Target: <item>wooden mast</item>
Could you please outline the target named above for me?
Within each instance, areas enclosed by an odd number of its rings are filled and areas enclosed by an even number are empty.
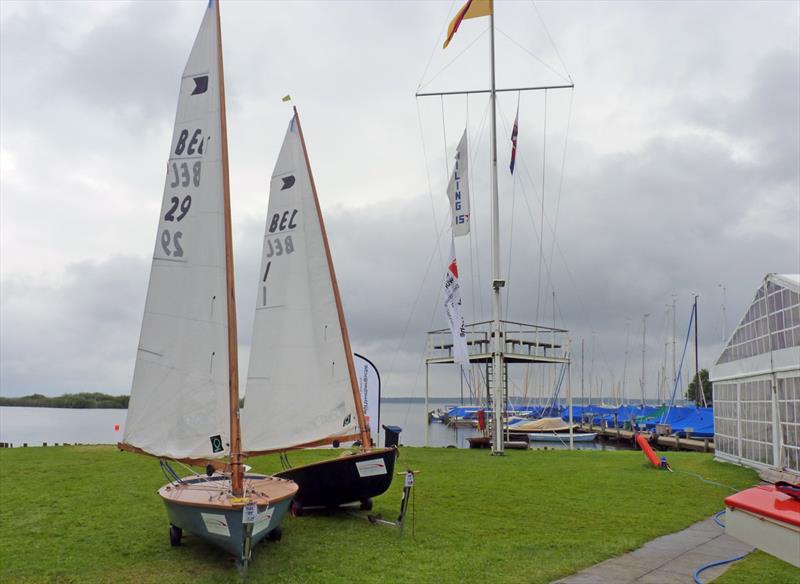
[[[362,446],[362,450],[371,450],[371,444],[369,427],[366,421],[354,366],[350,341],[334,267],[316,188],[297,109],[294,106],[294,116],[297,124],[316,208],[330,274],[344,346],[345,353],[356,410]]]
[[[236,314],[233,261],[230,194],[224,78],[219,1],[216,1],[218,66],[220,105],[222,174],[223,182],[226,274],[228,337],[230,432],[231,487],[233,496],[238,497],[243,496],[243,474],[241,437],[239,417],[238,358]]]

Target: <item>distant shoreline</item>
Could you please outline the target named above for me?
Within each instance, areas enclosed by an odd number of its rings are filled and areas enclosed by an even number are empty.
[[[7,407],[31,407],[81,409],[127,409],[130,397],[126,395],[115,396],[102,393],[79,393],[75,394],[66,394],[56,397],[52,397],[41,394],[35,394],[18,397],[6,397],[0,396],[0,406]],[[426,400],[422,397],[413,396],[402,397],[381,397],[381,403],[422,403]],[[438,404],[455,404],[459,402],[459,397],[430,397],[428,402]]]
[[[79,393],[75,394],[66,394],[56,397],[51,397],[40,394],[34,394],[18,397],[0,397],[0,406],[13,407],[31,407],[54,408],[83,409],[127,409],[130,396],[126,395],[116,396],[100,393]]]

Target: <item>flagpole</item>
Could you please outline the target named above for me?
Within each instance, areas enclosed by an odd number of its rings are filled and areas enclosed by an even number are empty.
[[[493,323],[492,332],[494,339],[492,384],[493,388],[495,429],[494,434],[493,455],[504,455],[502,407],[503,403],[502,388],[503,370],[502,343],[500,326],[501,306],[500,288],[506,283],[501,279],[499,249],[499,213],[497,163],[496,106],[494,9],[490,14],[491,74],[491,89],[490,96],[492,113],[491,122],[491,149],[492,163],[491,167],[492,181],[492,203],[491,207],[492,223],[491,227],[492,235],[493,311]]]

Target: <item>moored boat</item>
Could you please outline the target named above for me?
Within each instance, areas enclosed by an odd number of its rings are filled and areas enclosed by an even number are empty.
[[[591,432],[573,432],[571,438],[569,432],[554,432],[550,433],[542,432],[531,432],[527,434],[528,440],[532,442],[549,442],[568,443],[570,439],[574,442],[593,442],[597,436],[597,433]]]
[[[293,509],[298,514],[306,507],[332,507],[357,502],[369,508],[372,498],[385,492],[391,483],[396,453],[395,448],[374,448],[358,385],[350,342],[330,249],[298,113],[295,108],[286,132],[270,184],[261,267],[257,284],[257,298],[248,372],[247,397],[242,416],[247,455],[255,455],[313,447],[358,442],[358,450],[320,462],[287,469],[276,476],[296,481],[300,488]],[[267,421],[264,411],[281,412]]]
[[[218,1],[210,1],[181,79],[178,103],[155,246],[123,440],[118,448],[159,458],[169,483],[159,490],[170,520],[170,543],[179,545],[186,530],[232,553],[246,567],[254,544],[270,534],[277,539],[280,522],[299,486],[288,480],[260,475],[245,475],[238,407],[239,400],[236,322],[224,82]],[[205,467],[205,473],[181,479],[168,461]]]

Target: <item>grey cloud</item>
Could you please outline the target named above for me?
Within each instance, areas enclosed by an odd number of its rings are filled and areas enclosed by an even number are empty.
[[[800,199],[797,25],[787,26],[784,5],[737,4],[603,5],[592,3],[544,4],[541,9],[577,84],[552,275],[544,280],[540,321],[552,323],[551,289],[557,292],[556,324],[570,329],[576,347],[585,338],[588,374],[593,331],[597,340],[593,383],[602,374],[605,389],[623,374],[626,318],[630,318],[629,395],[638,386],[642,314],[648,312],[647,378],[650,395],[663,354],[663,309],[677,293],[679,344],[686,328],[691,291],[701,294],[701,365],[710,365],[721,339],[720,282],[728,287],[728,332],[765,272],[800,272]],[[16,156],[21,184],[3,175],[2,394],[98,389],[122,393],[129,387],[144,298],[152,236],[178,79],[202,4],[135,3],[116,7],[113,15],[92,16],[81,34],[64,36],[62,16],[37,3],[2,18],[2,147]],[[266,200],[264,189],[289,112],[272,104],[289,92],[300,102],[354,347],[377,362],[389,394],[420,394],[425,331],[445,326],[438,303],[442,272],[411,95],[447,6],[425,2],[386,9],[380,4],[345,4],[338,15],[323,14],[326,4],[229,4],[223,15],[233,181],[239,336],[244,361],[249,344]],[[538,255],[538,202],[528,182],[516,194],[509,319],[535,321]],[[489,300],[486,136],[477,157],[474,191],[482,286],[475,282],[465,240],[458,242],[467,320],[488,316]],[[438,102],[422,108],[428,160],[434,180],[434,208],[441,223],[447,208],[439,188],[443,157]],[[548,221],[554,220],[564,106],[551,93],[546,202]],[[538,186],[541,148],[540,101],[524,101],[519,152]],[[530,49],[555,63],[542,34],[531,35],[531,20],[502,24],[517,39],[532,35]],[[510,181],[501,176],[504,273],[510,222]],[[457,393],[458,377],[444,371],[435,373],[438,392]],[[448,101],[447,133],[452,143],[464,119]],[[485,71],[471,61],[468,80],[483,84]],[[500,124],[500,153],[504,174],[507,140]],[[551,232],[545,227],[545,259],[551,258]],[[472,101],[471,122],[476,126],[482,106]],[[299,19],[309,24],[302,35],[293,34]],[[504,116],[513,116],[512,101],[503,100]],[[439,250],[446,255],[449,234],[445,231]],[[455,53],[434,53],[441,65]],[[751,148],[752,157],[738,155],[742,143]],[[514,70],[519,61],[510,58],[503,67]]]

